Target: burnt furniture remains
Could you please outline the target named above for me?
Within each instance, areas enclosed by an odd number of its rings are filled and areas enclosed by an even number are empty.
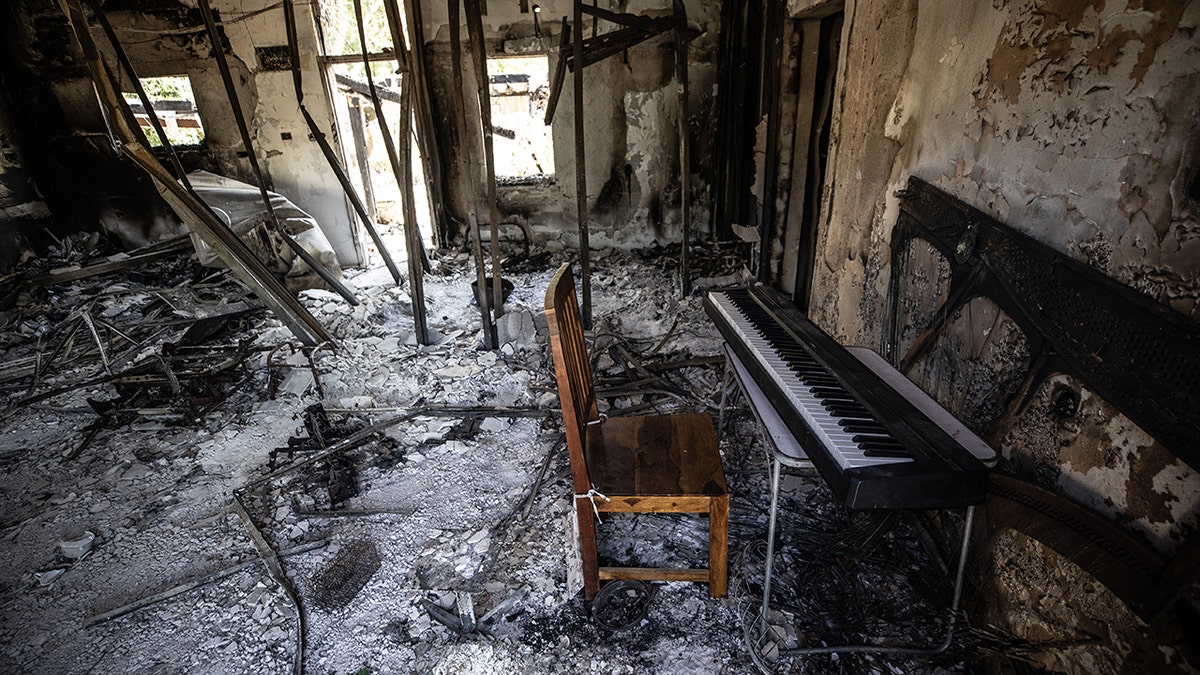
[[[729,497],[715,431],[709,414],[687,413],[605,418],[599,413],[570,264],[565,264],[556,272],[546,293],[545,309],[571,466],[586,598],[595,598],[601,580],[666,580],[708,582],[711,597],[724,597],[727,584],[727,545]],[[709,563],[706,569],[599,566],[596,542],[596,524],[604,512],[663,513],[697,513],[709,518]]]

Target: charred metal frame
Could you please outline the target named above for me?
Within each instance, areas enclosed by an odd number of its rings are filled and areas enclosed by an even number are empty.
[[[900,213],[892,238],[892,263],[882,354],[906,372],[934,342],[955,312],[976,296],[989,298],[1022,329],[1029,343],[1032,361],[1022,384],[1009,403],[1009,414],[1020,414],[1051,373],[1066,373],[1084,383],[1191,467],[1200,471],[1200,350],[1200,325],[1141,293],[951,197],[914,176],[901,194]],[[899,356],[900,289],[906,273],[909,244],[915,237],[926,241],[950,262],[949,295],[903,357]]]

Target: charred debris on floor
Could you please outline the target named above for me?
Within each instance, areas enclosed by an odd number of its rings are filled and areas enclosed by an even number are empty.
[[[47,414],[87,414],[92,420],[75,424],[74,439],[59,455],[59,462],[79,459],[98,436],[145,430],[212,426],[231,396],[237,406],[266,404],[275,396],[318,397],[294,418],[300,430],[270,453],[262,476],[235,490],[235,507],[274,578],[293,600],[298,654],[304,654],[303,598],[332,607],[352,599],[374,572],[371,541],[342,548],[348,558],[298,584],[282,571],[285,560],[324,545],[331,521],[403,514],[403,510],[343,508],[358,490],[364,472],[376,475],[406,460],[406,452],[385,430],[416,419],[447,419],[439,440],[467,441],[498,418],[533,417],[548,439],[559,437],[551,406],[437,404],[422,399],[410,407],[355,409],[323,389],[335,351],[300,347],[288,341],[263,345],[263,326],[272,324],[249,293],[226,273],[200,267],[180,242],[127,255],[110,253],[98,237],[65,239],[57,257],[29,261],[6,279],[4,315],[3,417],[8,421],[33,406]],[[611,409],[625,411],[711,399],[719,376],[716,360],[674,348],[673,342],[688,335],[686,327],[668,317],[662,323],[667,332],[648,338],[628,339],[618,318],[595,330],[598,382]],[[501,593],[479,594],[464,586],[446,595],[447,580],[434,570],[426,589],[432,619],[457,634],[485,635],[521,612],[529,591],[518,586]],[[254,563],[245,559],[124,603],[95,608],[86,624],[97,625],[221,581]],[[527,518],[544,482],[559,481],[553,456],[561,453],[557,441],[549,440],[534,481],[508,507],[492,528]],[[529,386],[535,398],[549,396],[553,390],[540,348],[535,363],[501,354],[514,368],[538,371]],[[628,254],[606,252],[599,257],[606,265],[597,276],[600,287],[618,291]],[[693,254],[711,265],[712,278],[737,277],[740,264],[728,250]],[[512,259],[513,273],[539,273],[555,264],[546,253]],[[631,255],[666,272],[673,267],[670,249]],[[452,274],[467,261],[451,252],[438,260],[441,273]],[[15,461],[29,449],[6,449],[4,463]],[[456,351],[454,342],[430,349]]]

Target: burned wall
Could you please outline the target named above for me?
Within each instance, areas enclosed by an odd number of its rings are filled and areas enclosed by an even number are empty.
[[[677,100],[672,36],[668,33],[584,69],[585,148],[591,245],[633,247],[680,240],[680,184]],[[535,238],[552,246],[578,246],[575,200],[575,154],[572,77],[568,71],[553,123],[554,179],[549,184],[500,186],[498,193],[501,221],[527,222]],[[474,97],[473,71],[462,27],[465,96],[453,91],[448,28],[444,3],[425,4],[426,34],[434,37],[427,46],[431,84],[452,210],[458,220],[466,222],[465,181],[455,160],[463,152],[477,173],[480,198],[485,186],[478,118],[467,105],[469,140],[455,146],[451,104]],[[713,131],[702,121],[713,119],[719,6],[695,1],[685,3],[693,39],[689,52],[692,169],[686,173],[693,187],[693,223],[707,223],[707,188]],[[571,2],[553,0],[540,3],[540,41],[536,35],[532,13],[520,13],[517,4],[491,5],[483,20],[488,53],[549,53],[551,73],[556,65],[562,16],[572,11]],[[601,3],[602,8],[651,16],[670,15],[670,2]],[[598,22],[601,33],[616,28],[612,23]],[[585,16],[585,38],[591,35],[592,20]],[[481,220],[487,220],[486,208],[480,208]]]
[[[149,230],[157,218],[154,212],[139,205],[157,202],[153,186],[132,167],[119,162],[107,134],[106,123],[97,106],[94,90],[68,23],[54,0],[16,0],[0,4],[0,63],[7,99],[4,141],[7,177],[12,179],[10,199],[17,200],[4,212],[5,230],[12,235],[12,243],[38,254],[55,238],[82,231],[101,231],[107,217],[132,207],[129,219],[139,222],[139,229]],[[27,200],[34,185],[45,204]],[[35,210],[26,215],[24,203]]]
[[[1009,3],[964,3],[936,0],[903,10],[892,3],[860,1],[847,4],[831,175],[826,184],[812,310],[815,318],[844,342],[880,346],[899,189],[915,175],[1057,250],[1082,261],[1193,320],[1200,319],[1200,220],[1195,212],[1200,75],[1200,2],[1037,0]],[[1001,468],[1053,489],[1113,519],[1168,556],[1196,535],[1200,498],[1200,476],[1080,382],[1061,375],[1044,384],[1022,415],[1003,416],[1003,406],[1028,367],[1029,349],[1019,329],[989,301],[977,299],[956,315],[938,342],[910,374],[954,412],[985,434],[1002,453]],[[908,326],[900,353],[946,293],[946,262],[917,243],[912,249],[900,308]]]
[[[103,226],[121,236],[129,246],[143,244],[178,225],[148,179],[116,155],[71,29],[55,0],[17,0],[4,8],[5,73],[15,104],[16,122],[27,142],[23,155],[45,160],[27,162],[49,204],[68,229],[93,229]],[[258,63],[256,48],[287,44],[281,6],[266,0],[213,0],[237,92],[269,187],[286,195],[316,218],[344,264],[356,264],[361,257],[344,197],[301,116],[288,71],[268,70]],[[116,0],[103,4],[105,12],[140,78],[185,75],[190,79],[206,134],[202,144],[182,152],[186,170],[201,168],[253,183],[253,177],[200,15],[194,4],[172,0]],[[307,3],[296,6],[307,106],[330,137],[336,137],[317,59],[316,29]],[[124,92],[133,90],[97,24],[92,33]]]
[[[19,262],[24,252],[33,249],[34,245],[29,239],[36,231],[45,229],[50,223],[49,209],[38,193],[26,166],[21,150],[20,131],[15,122],[12,105],[6,88],[0,86],[0,274],[6,272]]]

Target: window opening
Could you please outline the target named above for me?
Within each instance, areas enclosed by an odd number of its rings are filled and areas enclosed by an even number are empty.
[[[313,5],[319,13],[319,30],[323,51],[321,59],[325,66],[345,169],[371,216],[379,226],[400,226],[403,222],[403,192],[392,170],[379,125],[380,116],[372,101],[361,54],[361,47],[353,0],[323,0]],[[383,0],[361,0],[367,55],[386,121],[398,151],[402,144],[402,135],[415,133],[411,120],[402,130],[400,96],[402,80],[394,57],[392,37]],[[411,144],[412,156],[400,160],[407,161],[413,185],[417,226],[426,245],[434,241],[432,209],[429,204],[419,147],[413,138]],[[399,227],[384,227],[381,232],[395,261],[405,260],[406,250]],[[399,32],[406,33],[403,12]]]
[[[554,176],[554,159],[551,127],[543,123],[548,96],[549,64],[547,54],[492,57],[488,59],[489,90],[494,136],[493,142],[497,182],[504,184],[518,184],[550,181]]]
[[[173,146],[197,146],[203,144],[205,132],[198,112],[190,79],[187,75],[140,78],[140,82],[151,103],[153,111],[145,110],[136,92],[122,92],[123,97],[129,104],[137,121],[152,147],[161,147],[162,143],[151,124],[149,114],[155,114]]]

